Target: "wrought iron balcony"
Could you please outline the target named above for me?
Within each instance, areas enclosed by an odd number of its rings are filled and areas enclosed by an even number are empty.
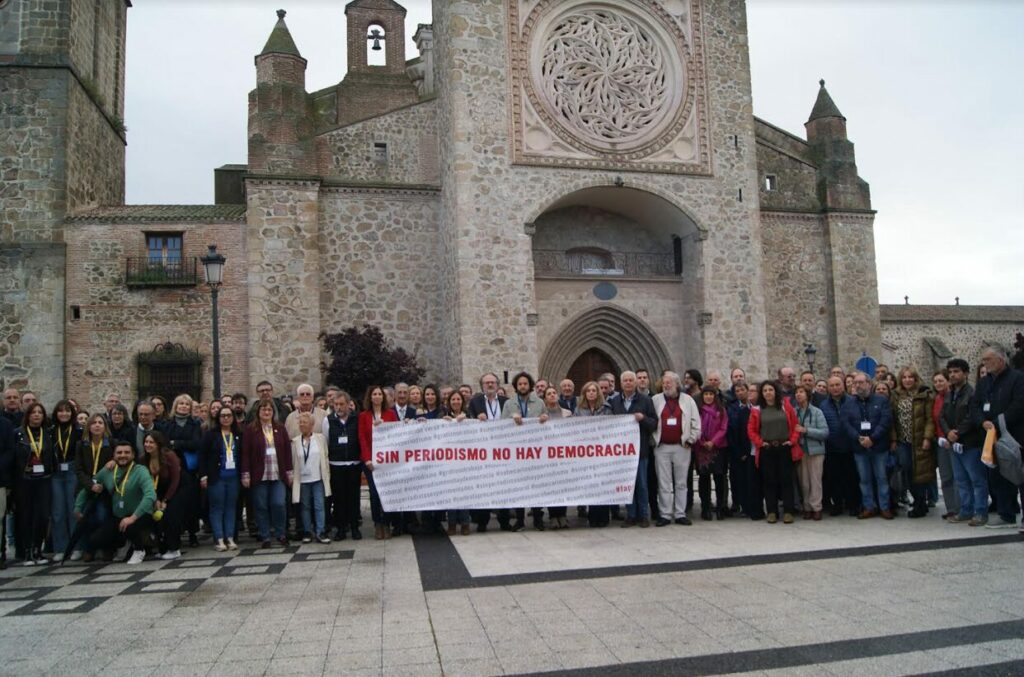
[[[126,284],[130,287],[190,286],[196,286],[199,282],[197,261],[197,257],[188,257],[177,260],[168,261],[147,257],[128,257],[126,263]]]
[[[586,278],[601,277],[655,278],[678,277],[681,271],[677,269],[675,257],[672,253],[626,252],[614,252],[596,249],[563,251],[533,249],[534,275],[539,278],[580,277]]]

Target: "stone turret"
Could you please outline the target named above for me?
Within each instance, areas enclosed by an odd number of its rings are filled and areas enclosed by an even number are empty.
[[[858,176],[855,160],[854,144],[847,137],[846,119],[841,113],[825,87],[825,81],[821,80],[817,99],[805,127],[813,159],[818,168],[817,190],[819,199],[823,207],[830,210],[871,210],[869,185]]]
[[[285,22],[285,10],[277,10],[278,20],[260,54],[256,56],[257,86],[249,95],[249,171],[255,173],[302,175],[315,174],[316,168],[312,139],[313,131],[310,101],[305,88],[305,74],[307,62],[299,52]]]

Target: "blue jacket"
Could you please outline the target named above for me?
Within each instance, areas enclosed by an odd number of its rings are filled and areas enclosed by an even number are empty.
[[[863,435],[869,436],[872,440],[873,444],[871,451],[888,451],[892,424],[892,408],[889,400],[881,395],[872,394],[865,401],[856,396],[848,397],[841,410],[841,422],[845,433],[854,451],[865,451],[858,441],[859,437]],[[870,425],[869,430],[863,430],[861,425],[866,420]]]
[[[849,453],[852,448],[850,439],[844,430],[841,421],[842,416],[841,411],[844,404],[851,399],[845,392],[838,403],[830,397],[825,398],[819,407],[824,415],[829,429],[829,435],[825,442],[826,448],[826,453]]]

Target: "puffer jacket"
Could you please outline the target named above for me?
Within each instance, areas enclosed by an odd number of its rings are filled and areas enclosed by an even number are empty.
[[[912,481],[916,484],[934,483],[936,473],[935,432],[932,414],[933,402],[933,395],[928,388],[922,387],[911,394],[901,389],[895,390],[891,395],[893,424],[892,431],[892,441],[897,442],[905,436],[904,432],[910,432],[913,464]],[[898,410],[900,401],[909,397],[913,402],[912,431],[902,431]],[[925,439],[929,444],[929,448],[924,450]]]

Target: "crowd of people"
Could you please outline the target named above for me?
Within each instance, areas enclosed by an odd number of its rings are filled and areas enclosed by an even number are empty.
[[[239,532],[249,533],[263,548],[362,537],[361,486],[366,479],[376,540],[411,533],[447,532],[450,536],[486,531],[493,517],[504,532],[527,529],[526,507],[385,513],[373,481],[373,431],[381,424],[441,419],[457,423],[611,415],[632,415],[640,433],[639,463],[630,504],[529,508],[533,529],[569,528],[569,507],[575,508],[576,524],[600,529],[618,520],[623,528],[692,524],[695,476],[701,521],[741,517],[773,523],[847,516],[859,519],[927,516],[941,498],[947,523],[1014,528],[1024,491],[982,461],[982,445],[990,428],[1024,441],[1024,375],[1011,367],[1003,350],[987,347],[971,384],[971,366],[955,358],[925,381],[915,368],[879,365],[874,375],[833,367],[824,379],[783,366],[772,380],[750,383],[742,369],[733,369],[726,384],[718,371],[666,371],[655,378],[645,369],[603,375],[578,387],[570,378],[555,383],[520,372],[504,387],[494,373],[483,374],[478,385],[370,385],[360,401],[335,386],[318,395],[308,383],[300,385],[293,396],[276,397],[271,382],[259,382],[252,403],[243,392],[202,403],[182,393],[169,403],[160,395],[142,399],[129,411],[117,393],[108,394],[100,411],[90,412],[66,398],[47,410],[31,391],[5,390],[0,418],[0,514],[5,515],[4,562],[9,547],[24,565],[45,564],[55,557],[86,560],[124,558],[136,564],[148,557],[180,558],[184,538],[193,549],[208,537],[217,552],[238,549]]]

